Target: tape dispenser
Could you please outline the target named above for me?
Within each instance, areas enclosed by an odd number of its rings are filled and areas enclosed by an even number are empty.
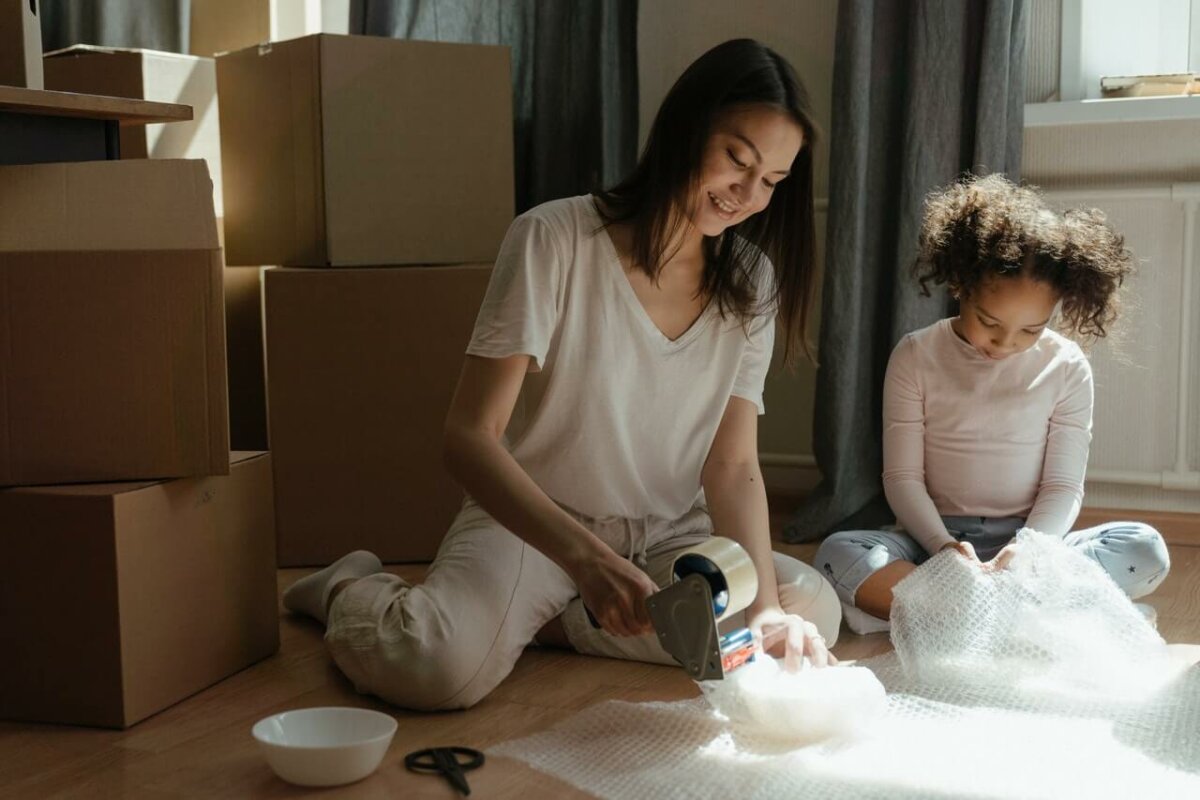
[[[720,623],[748,607],[757,595],[758,585],[756,570],[747,552],[736,541],[714,535],[703,543],[684,552],[672,564],[672,584],[647,598],[646,605],[661,645],[696,681],[720,679],[754,658],[758,649],[748,628],[742,627],[722,635],[718,627]]]

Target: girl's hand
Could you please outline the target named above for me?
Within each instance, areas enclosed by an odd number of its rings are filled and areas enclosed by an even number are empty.
[[[941,548],[941,551],[952,549],[965,558],[976,563],[981,563],[972,544],[963,540],[962,542],[956,542],[948,543]]]
[[[644,572],[612,551],[607,551],[585,563],[572,575],[578,587],[585,607],[604,631],[617,636],[634,636],[652,632],[652,626],[645,604],[645,598],[659,590],[657,586]]]
[[[997,571],[1005,569],[1009,567],[1014,557],[1016,557],[1020,551],[1020,545],[1014,541],[1000,550],[991,562],[986,565],[988,569]]]
[[[785,670],[794,672],[801,669],[803,656],[807,656],[813,666],[822,667],[837,664],[837,660],[828,650],[824,641],[815,625],[796,615],[787,614],[777,605],[753,612],[747,611],[748,625],[756,642],[765,653],[776,657],[783,656]]]

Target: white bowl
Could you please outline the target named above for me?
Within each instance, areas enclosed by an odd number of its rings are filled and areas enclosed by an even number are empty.
[[[361,780],[375,771],[381,762],[397,729],[397,723],[391,716],[367,709],[343,707],[319,707],[284,712],[262,719],[253,726],[252,734],[259,744],[269,764],[279,777],[291,783],[304,786],[336,786]]]

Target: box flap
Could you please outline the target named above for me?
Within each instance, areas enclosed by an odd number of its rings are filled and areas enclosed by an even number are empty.
[[[42,57],[46,59],[77,55],[88,53],[98,53],[137,52],[122,48],[104,47],[95,45],[83,44],[76,44],[63,48],[45,52]]]
[[[178,60],[193,60],[207,57],[196,55],[186,54],[143,48],[103,46],[88,44],[76,44],[68,47],[44,53],[43,58],[48,59],[91,54],[110,55],[123,55],[128,54]]]
[[[115,54],[153,52],[137,48],[129,48],[111,47],[86,44],[75,44],[71,46],[43,53],[43,57],[47,59],[87,54]]]
[[[211,181],[204,160],[133,160],[25,165],[0,167],[0,251],[93,251],[208,250],[218,248]]]
[[[40,486],[3,488],[0,492],[60,496],[92,497],[99,496],[111,496],[139,491],[154,486],[178,480],[202,479],[204,475],[197,478],[185,478],[132,481],[120,481],[97,483],[63,484]],[[231,469],[237,465],[267,456],[269,451],[231,451],[230,460]]]

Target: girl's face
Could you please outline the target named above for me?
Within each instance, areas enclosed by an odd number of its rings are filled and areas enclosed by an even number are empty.
[[[718,236],[728,227],[741,222],[768,206],[775,184],[786,178],[803,142],[802,129],[789,114],[779,109],[764,105],[734,106],[719,117],[706,145],[700,172],[698,194],[693,199],[690,222],[704,236]]]
[[[952,321],[954,331],[982,355],[993,360],[1000,360],[1027,350],[1035,343],[1049,322],[1060,296],[1050,284],[1032,279],[1024,275],[1013,277],[991,277],[983,281],[971,295],[960,300],[960,315]]]

